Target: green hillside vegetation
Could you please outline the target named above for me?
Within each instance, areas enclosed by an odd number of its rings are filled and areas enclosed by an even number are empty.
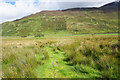
[[[49,36],[50,34],[53,35],[68,35],[83,34],[90,33],[88,34],[101,33],[113,33],[118,32],[118,15],[117,11],[107,12],[105,12],[101,10],[77,10],[73,11],[71,10],[61,11],[57,10],[59,11],[44,11],[28,16],[21,19],[15,20],[16,21],[7,22],[2,24],[2,36]]]
[[[92,78],[94,79],[103,78],[107,80],[114,78],[117,80],[119,71],[118,67],[120,50],[119,52],[120,46],[119,40],[118,34],[119,36],[118,29],[118,13],[112,5],[108,4],[108,6],[101,7],[102,8],[78,9],[57,10],[55,11],[44,11],[33,14],[17,20],[8,22],[2,23],[2,58],[2,78],[46,78],[44,79],[51,78],[65,78],[63,79],[71,78],[71,80],[79,80],[79,78]],[[112,6],[112,9],[109,7],[110,6]]]

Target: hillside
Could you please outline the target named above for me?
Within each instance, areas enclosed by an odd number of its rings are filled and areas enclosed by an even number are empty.
[[[118,32],[118,13],[114,5],[113,7],[111,2],[109,6],[109,4],[103,6],[99,8],[76,8],[64,10],[50,11],[44,11],[34,14],[24,17],[24,18],[9,22],[3,23],[2,26],[2,35],[5,36],[35,36],[46,35],[44,36],[51,35],[59,35],[84,34],[102,33],[111,33]]]
[[[119,39],[118,34],[119,36],[118,29],[118,11],[120,12],[117,7],[118,7],[118,3],[114,2],[103,6],[98,8],[95,7],[91,8],[74,8],[62,10],[50,11],[42,11],[35,14],[30,15],[14,21],[6,22],[2,24],[2,32],[1,43],[2,49],[1,47],[2,57],[2,72],[1,74],[3,79],[16,78],[29,78],[41,78],[39,79],[45,78],[45,80],[54,79],[60,79],[58,78],[67,80],[67,78],[73,80],[77,80],[90,78],[90,80],[95,79],[110,80],[112,79],[119,80],[119,68],[118,63],[120,51],[119,52],[120,46]]]
[[[119,7],[120,2],[114,2],[107,4],[101,7],[101,9],[103,9],[104,11],[104,9],[108,11],[108,10],[111,11],[109,10],[113,11],[111,10],[117,10]]]

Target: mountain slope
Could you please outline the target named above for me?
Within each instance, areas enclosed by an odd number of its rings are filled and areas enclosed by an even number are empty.
[[[101,7],[101,8],[106,9],[113,9],[111,10],[115,9],[118,9],[118,7],[120,3],[120,2],[114,2],[107,4]]]
[[[118,32],[118,25],[117,27],[118,21],[118,14],[116,10],[112,9],[108,6],[110,6],[113,4],[111,3],[99,8],[81,8],[83,9],[77,8],[69,9],[65,10],[49,11],[44,11],[24,17],[24,18],[10,22],[3,23],[2,26],[2,35],[5,36],[31,36],[48,35],[61,35],[65,34],[67,35],[72,34],[76,34],[91,33],[89,34],[96,33],[105,33],[114,32]],[[111,12],[108,11],[110,10]]]

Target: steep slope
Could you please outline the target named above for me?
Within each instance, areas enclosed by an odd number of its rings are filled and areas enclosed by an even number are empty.
[[[65,35],[76,34],[91,33],[89,34],[98,33],[105,33],[118,32],[118,12],[114,8],[114,6],[112,10],[111,7],[109,7],[113,4],[111,3],[99,8],[76,8],[64,10],[50,11],[44,11],[24,17],[24,18],[16,20],[11,22],[7,22],[2,24],[2,35],[5,36],[33,36],[50,35]],[[110,13],[109,11],[110,9]]]
[[[101,9],[109,11],[108,10],[110,11],[111,10],[118,10],[120,2],[113,2],[108,4],[107,4],[101,7]]]

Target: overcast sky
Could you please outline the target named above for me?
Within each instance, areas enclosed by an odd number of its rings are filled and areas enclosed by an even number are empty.
[[[37,12],[39,12],[43,10],[60,10],[69,8],[82,7],[99,7],[105,4],[116,1],[114,0],[0,0],[0,23],[7,22],[5,21],[10,21],[21,18],[28,15],[33,14]]]

